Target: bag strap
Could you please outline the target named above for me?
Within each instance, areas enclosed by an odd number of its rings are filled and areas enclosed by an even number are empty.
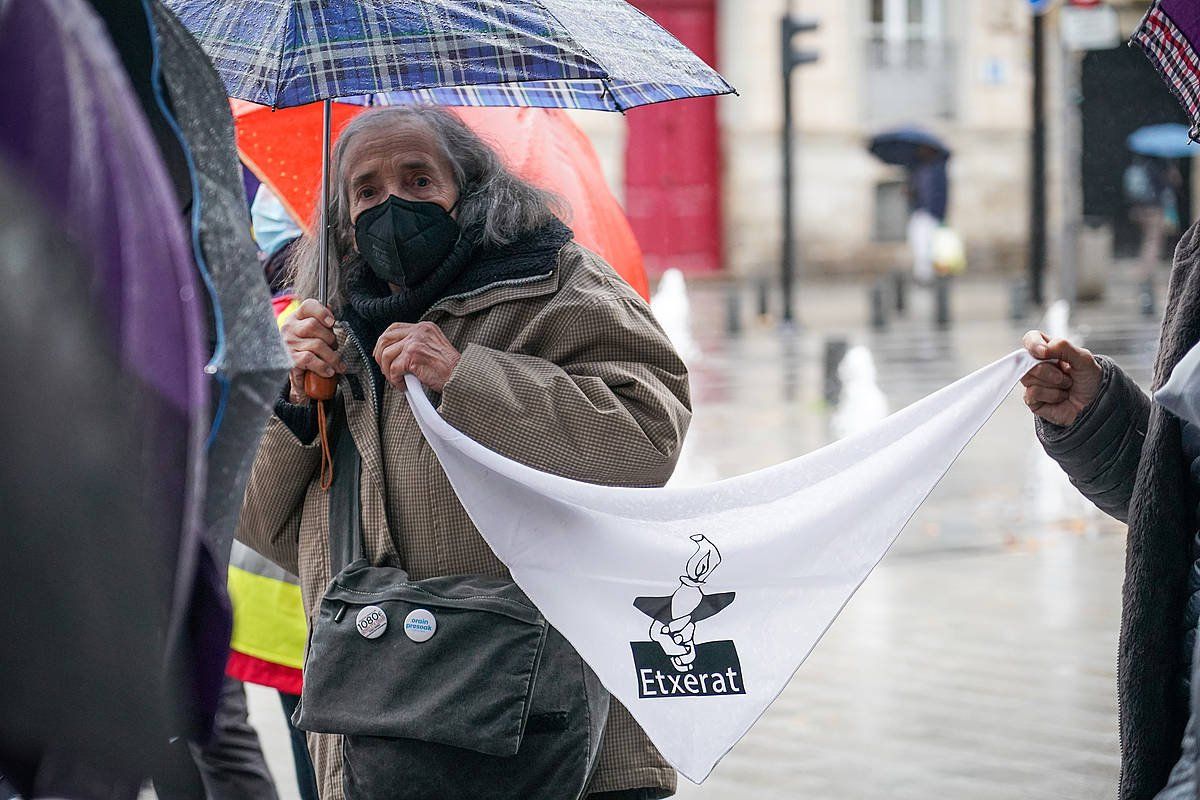
[[[347,422],[344,400],[339,398],[335,405],[329,431],[336,436],[333,456],[334,478],[328,494],[329,504],[329,539],[331,575],[336,575],[349,564],[363,557],[364,551],[362,535],[362,515],[360,489],[362,461]]]

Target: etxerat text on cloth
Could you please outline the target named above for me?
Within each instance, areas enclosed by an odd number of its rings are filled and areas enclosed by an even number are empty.
[[[693,782],[700,784],[775,699],[956,458],[1036,360],[1023,350],[1010,354],[848,438],[782,464],[701,487],[637,489],[596,486],[542,473],[499,455],[455,430],[436,413],[417,380],[409,374],[407,396],[420,426],[475,525],[518,584],[596,672],[602,682],[630,712],[669,762]]]

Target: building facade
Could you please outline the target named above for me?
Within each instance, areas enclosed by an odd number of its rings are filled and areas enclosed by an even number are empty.
[[[654,271],[673,265],[695,273],[718,268],[738,276],[772,275],[778,270],[781,244],[782,92],[780,21],[786,12],[816,18],[820,28],[797,37],[796,45],[820,52],[818,62],[798,69],[792,81],[797,130],[794,147],[798,209],[796,219],[802,274],[871,273],[903,264],[906,208],[903,171],[877,162],[865,149],[870,135],[895,125],[918,124],[943,137],[952,149],[950,222],[967,241],[973,260],[984,268],[1015,267],[1023,256],[1028,223],[1026,203],[1030,114],[1029,11],[1015,0],[701,0],[643,0],[636,4],[713,63],[739,91],[739,96],[674,103],[659,109],[635,109],[622,118],[577,117],[597,143],[614,184],[623,195]],[[665,210],[671,237],[650,222],[651,210]],[[679,242],[688,232],[702,246],[690,247]],[[673,128],[664,118],[679,117]],[[664,120],[643,121],[654,113]]]

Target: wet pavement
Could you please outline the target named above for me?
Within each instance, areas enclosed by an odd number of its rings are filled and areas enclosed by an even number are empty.
[[[1125,529],[1086,505],[1036,445],[1030,416],[1015,390],[966,450],[774,705],[699,788],[681,779],[679,797],[713,800],[756,798],[971,798],[1093,798],[1113,795],[1118,767],[1114,681]],[[1037,325],[1036,316],[1018,323],[1008,319],[1009,285],[972,279],[954,288],[954,323],[947,331],[935,328],[931,293],[912,292],[906,318],[894,319],[884,332],[869,329],[867,296],[861,285],[829,285],[800,292],[800,327],[791,332],[746,316],[739,336],[726,334],[730,298],[725,286],[713,283],[688,286],[690,323],[679,303],[668,301],[669,331],[689,330],[695,416],[676,482],[695,485],[791,459],[833,440],[833,419],[853,423],[878,412],[881,395],[892,412],[1017,348],[1022,332]],[[1111,355],[1145,386],[1157,338],[1157,320],[1138,317],[1132,288],[1119,286],[1110,302],[1081,310],[1072,329],[1093,350]],[[284,798],[296,797],[278,703],[270,693],[251,688],[251,709]],[[823,357],[831,338],[868,349],[876,380],[860,371],[847,382],[858,387],[833,406],[825,401]],[[741,306],[748,311],[753,299],[746,290]]]

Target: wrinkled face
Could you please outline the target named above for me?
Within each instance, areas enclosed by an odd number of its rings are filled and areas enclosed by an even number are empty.
[[[406,200],[433,202],[449,212],[458,200],[458,191],[451,166],[431,129],[417,120],[361,132],[350,142],[343,156],[351,222],[356,222],[362,212],[384,202],[390,194]]]

